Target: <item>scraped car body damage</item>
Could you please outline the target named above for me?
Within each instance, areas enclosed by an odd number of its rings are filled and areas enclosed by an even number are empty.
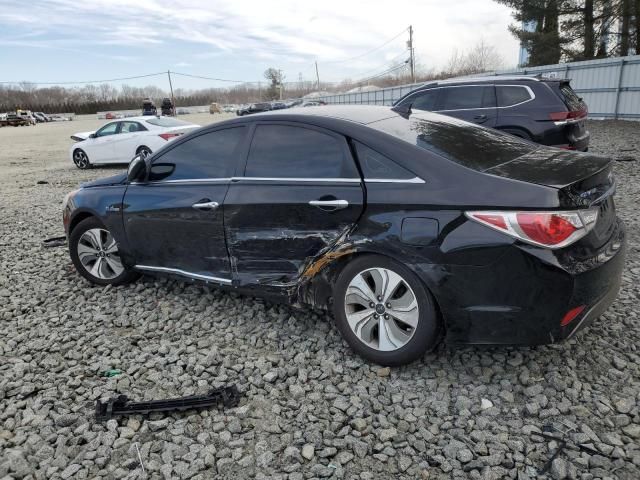
[[[195,134],[236,125],[249,126],[234,178],[223,184],[216,183],[220,206],[211,216],[221,230],[211,236],[219,247],[217,265],[228,265],[229,282],[220,286],[301,306],[330,309],[334,283],[343,266],[356,256],[374,254],[386,256],[410,268],[427,287],[442,318],[447,343],[542,344],[561,340],[576,332],[576,325],[560,326],[560,318],[575,304],[588,305],[580,325],[587,324],[613,301],[618,289],[624,258],[625,231],[615,212],[611,196],[615,187],[609,159],[534,147],[528,154],[481,172],[373,128],[378,123],[401,116],[372,106],[354,110],[353,117],[372,115],[377,118],[367,124],[324,115],[330,108],[319,111],[307,107],[302,113],[259,114],[206,127]],[[362,142],[412,174],[406,182],[368,179],[355,155],[359,178],[337,182],[329,180],[296,184],[295,179],[257,179],[244,176],[251,134],[257,124],[268,124],[275,121],[286,123],[296,122],[343,135],[351,142]],[[475,209],[494,210],[517,207],[544,211],[586,207],[597,203],[602,210],[593,231],[570,247],[554,250],[528,244],[469,219],[464,212]],[[171,197],[147,198],[150,192],[162,192],[157,186],[129,185],[121,178],[91,183],[71,196],[65,208],[65,225],[73,224],[78,215],[96,215],[120,243],[123,261],[132,267],[140,264],[139,253],[132,247],[128,213],[138,209],[142,217],[155,215],[137,202],[171,202]],[[350,200],[348,209],[323,213],[309,206],[309,200],[329,195]],[[167,244],[162,248],[152,245],[159,265],[171,265],[174,250]],[[456,122],[466,128],[466,123],[431,114],[422,114],[418,117],[449,125]],[[193,193],[184,212],[173,212],[179,219],[192,214],[191,203],[203,195]],[[487,135],[485,128],[471,126],[476,137]],[[174,148],[191,138],[192,134],[176,141]],[[139,189],[145,196],[132,195]],[[165,240],[172,243],[170,231]]]

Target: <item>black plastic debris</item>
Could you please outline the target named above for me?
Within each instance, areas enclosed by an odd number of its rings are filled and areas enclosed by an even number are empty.
[[[36,183],[40,185],[43,184],[49,184],[49,182],[44,180],[38,180]]]
[[[600,455],[609,458],[609,456],[582,444],[576,443],[572,441],[565,436],[554,435],[551,433],[563,433],[565,432],[560,432],[550,425],[545,425],[540,433],[536,432],[531,432],[530,437],[539,437],[545,440],[557,442],[558,446],[555,451],[540,470],[538,470],[538,475],[543,475],[548,472],[551,468],[553,461],[566,450],[572,450],[584,452],[590,455]]]
[[[64,236],[60,236],[56,237],[53,237],[43,240],[42,245],[43,247],[48,248],[63,246],[66,244],[66,237]]]
[[[157,400],[142,402],[130,402],[126,395],[120,395],[105,402],[97,400],[95,413],[96,421],[101,422],[106,421],[116,416],[132,414],[145,414],[155,412],[182,411],[192,409],[201,409],[215,406],[219,408],[231,408],[238,405],[240,398],[240,393],[235,385],[210,390],[207,394],[174,398],[170,399]]]

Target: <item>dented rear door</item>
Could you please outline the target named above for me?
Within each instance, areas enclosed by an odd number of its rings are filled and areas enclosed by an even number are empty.
[[[358,220],[364,207],[363,185],[345,138],[332,132],[296,122],[273,122],[261,121],[256,126],[243,175],[233,179],[225,200],[224,211],[225,230],[232,269],[236,281],[241,285],[256,284],[282,286],[295,282],[308,264],[324,251],[339,242]]]

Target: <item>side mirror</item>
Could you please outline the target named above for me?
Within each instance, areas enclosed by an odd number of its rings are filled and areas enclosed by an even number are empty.
[[[89,136],[89,138],[94,139],[92,138],[97,138],[97,137],[96,133],[91,133]]]
[[[127,175],[127,182],[135,182],[142,179],[146,178],[147,168],[148,170],[147,163],[144,158],[140,155],[136,155],[131,161],[128,168]]]

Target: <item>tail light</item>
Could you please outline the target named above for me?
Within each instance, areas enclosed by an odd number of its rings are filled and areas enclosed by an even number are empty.
[[[181,135],[181,133],[163,133],[158,135],[160,136],[160,137],[167,141],[171,139],[172,138],[177,137]]]
[[[554,249],[564,247],[573,243],[586,235],[594,227],[598,217],[598,208],[594,208],[586,210],[550,212],[508,211],[471,211],[465,213],[467,217],[488,227],[506,234],[530,244]]]
[[[549,114],[549,118],[558,124],[562,124],[580,120],[586,119],[588,115],[588,111],[586,107],[579,110],[575,110],[558,112],[554,112]]]
[[[585,304],[580,306],[576,307],[568,311],[562,319],[560,323],[563,327],[567,325],[573,321],[576,317],[582,313],[585,308]]]

